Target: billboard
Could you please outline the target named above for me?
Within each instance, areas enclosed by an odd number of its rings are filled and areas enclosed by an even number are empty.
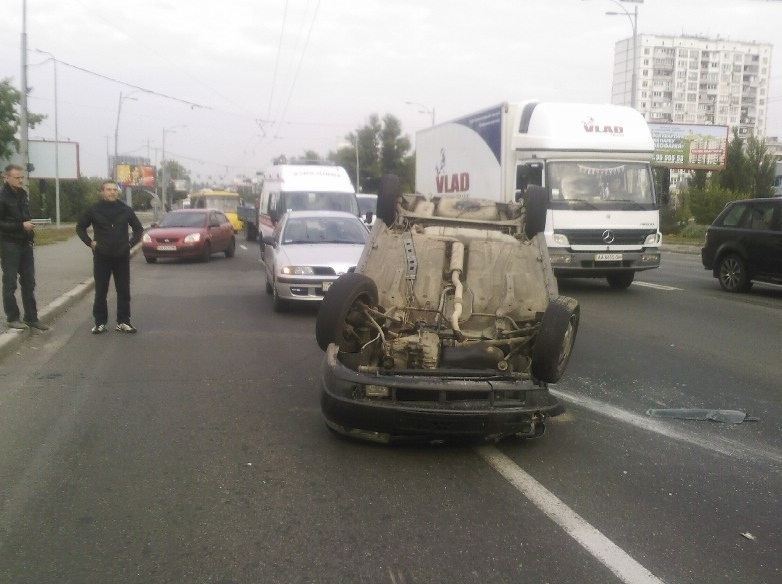
[[[115,168],[115,179],[120,187],[136,187],[155,188],[156,180],[156,174],[154,166],[144,165],[117,164]]]
[[[728,139],[728,127],[719,125],[673,124],[648,123],[655,145],[653,165],[677,169],[698,170],[722,170],[725,165]]]
[[[28,140],[28,147],[29,162],[34,166],[34,170],[29,173],[29,178],[38,179],[56,179],[55,148],[58,142],[41,140]],[[56,154],[59,159],[59,179],[80,179],[79,158],[79,144],[75,142],[60,141]],[[15,152],[8,160],[0,160],[2,167],[9,163],[21,164],[21,156]]]

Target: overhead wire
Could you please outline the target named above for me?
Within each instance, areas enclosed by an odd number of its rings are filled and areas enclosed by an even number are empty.
[[[274,71],[272,79],[272,83],[267,111],[267,117],[271,117],[271,111],[275,89],[278,71],[283,38],[286,25],[289,2],[289,0],[286,0],[285,2],[282,22],[275,61]]]

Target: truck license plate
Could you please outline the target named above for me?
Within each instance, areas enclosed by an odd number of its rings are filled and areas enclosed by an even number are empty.
[[[601,253],[595,255],[595,261],[597,262],[604,261],[608,262],[609,261],[613,262],[614,261],[622,261],[623,257],[621,253]]]
[[[158,251],[176,251],[176,248],[177,249],[175,245],[158,245],[157,248]]]
[[[323,282],[322,285],[322,289],[324,293],[331,287],[332,282]]]

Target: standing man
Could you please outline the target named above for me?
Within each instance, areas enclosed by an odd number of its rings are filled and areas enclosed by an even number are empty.
[[[140,241],[143,234],[143,227],[132,209],[124,203],[118,200],[119,192],[118,185],[112,181],[104,181],[101,185],[100,200],[88,209],[79,220],[76,227],[77,234],[83,242],[93,250],[93,268],[95,284],[95,293],[93,311],[95,326],[90,330],[94,335],[106,332],[108,317],[107,296],[110,278],[113,274],[117,298],[117,306],[116,331],[134,334],[138,330],[130,324],[130,249]],[[86,230],[91,224],[94,239],[90,238]],[[128,239],[128,228],[132,229],[132,237]]]
[[[5,169],[4,183],[0,195],[0,261],[3,273],[2,280],[3,303],[9,329],[26,329],[30,327],[43,331],[49,328],[38,320],[37,308],[34,295],[35,281],[34,256],[33,251],[34,225],[31,220],[28,195],[23,186],[23,167],[10,163]],[[20,313],[15,294],[17,286],[17,276],[20,285],[24,315],[24,322],[20,321]]]

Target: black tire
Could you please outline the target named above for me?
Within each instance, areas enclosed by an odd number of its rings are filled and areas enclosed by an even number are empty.
[[[535,341],[532,354],[532,373],[539,380],[548,383],[556,383],[563,375],[571,355],[578,328],[580,316],[580,307],[575,299],[563,296],[559,296],[551,300],[542,318],[540,330]]]
[[[211,246],[209,242],[205,242],[204,249],[202,253],[201,260],[202,262],[207,263],[211,260]]]
[[[154,257],[145,256],[145,259],[147,263],[152,264],[156,263],[158,258]]]
[[[744,260],[736,254],[727,254],[720,259],[717,271],[717,275],[721,288],[728,292],[734,293],[747,291],[751,288],[751,283]]]
[[[256,227],[250,223],[246,223],[245,229],[246,241],[257,241],[258,233]]]
[[[316,322],[316,339],[318,344],[323,351],[327,349],[330,343],[337,343],[344,352],[355,352],[354,340],[345,337],[346,319],[358,300],[368,305],[376,306],[378,301],[378,294],[376,284],[371,278],[359,273],[348,273],[339,277],[329,289],[319,310]]]
[[[382,175],[379,187],[376,212],[376,216],[384,222],[389,227],[395,222],[397,215],[397,205],[401,196],[401,183],[398,176],[392,174]]]
[[[606,278],[610,287],[614,289],[627,289],[632,283],[634,279],[634,272],[630,271],[618,272],[608,274]]]
[[[546,218],[549,197],[547,189],[543,187],[534,185],[529,185],[524,194],[525,218],[525,224],[524,228],[526,236],[530,239],[545,230]]]
[[[229,244],[224,253],[226,258],[230,258],[234,257],[235,254],[236,242],[234,237],[232,237]]]

